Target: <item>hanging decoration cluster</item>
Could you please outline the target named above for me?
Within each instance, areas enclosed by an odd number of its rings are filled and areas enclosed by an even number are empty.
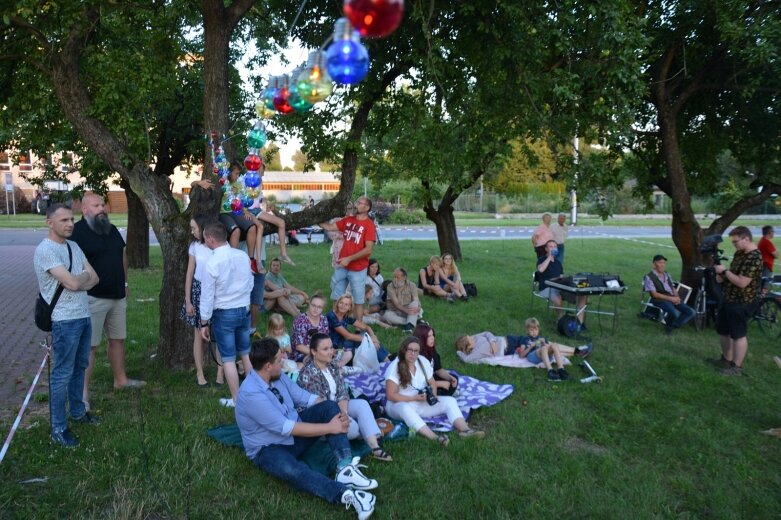
[[[330,46],[323,50],[328,41],[319,50],[310,52],[306,64],[297,68],[290,74],[271,76],[256,105],[256,112],[259,118],[267,119],[277,114],[289,114],[295,112],[307,112],[315,104],[324,100],[332,93],[335,84],[350,85],[357,84],[365,78],[369,69],[369,57],[366,49],[361,42],[361,37],[382,38],[392,33],[399,25],[403,16],[404,0],[345,0],[343,6],[344,17],[336,21]],[[265,168],[259,152],[267,140],[265,124],[258,120],[247,134],[248,155],[244,159],[245,174],[241,174],[240,168],[231,168],[221,143],[230,138],[219,141],[216,132],[209,136],[214,174],[218,176],[223,195],[221,211],[238,215],[254,204],[255,199],[262,201],[262,176]]]
[[[262,176],[264,168],[264,164],[260,156],[260,150],[265,144],[267,139],[265,127],[259,120],[247,133],[247,143],[249,151],[244,160],[245,174],[240,175],[240,168],[232,169],[226,157],[221,143],[214,144],[217,137],[216,133],[212,133],[209,142],[212,154],[214,174],[219,176],[219,182],[223,195],[221,211],[226,212],[231,212],[236,215],[242,214],[245,208],[251,207],[255,200],[262,196]]]
[[[392,33],[399,25],[403,16],[404,0],[345,0],[343,6],[344,17],[336,21],[331,43],[327,50],[310,51],[306,64],[296,69],[290,74],[271,76],[256,106],[256,112],[259,118],[270,118],[275,115],[309,111],[314,104],[326,99],[332,92],[334,83],[344,85],[357,84],[365,78],[369,69],[369,55],[361,40],[361,36],[371,38],[383,38]]]

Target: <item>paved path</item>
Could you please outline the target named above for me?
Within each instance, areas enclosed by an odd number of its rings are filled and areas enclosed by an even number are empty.
[[[36,246],[24,245],[0,245],[0,291],[2,302],[0,309],[0,366],[0,422],[9,424],[18,411],[31,382],[43,358],[43,351],[38,345],[47,336],[35,326],[33,319],[34,300],[38,291],[37,281],[33,268],[33,257]],[[36,388],[36,393],[47,391],[48,381],[46,368]],[[35,404],[32,399],[30,408],[46,409],[47,404]],[[7,433],[0,432],[3,439]],[[30,412],[24,414],[28,418]]]

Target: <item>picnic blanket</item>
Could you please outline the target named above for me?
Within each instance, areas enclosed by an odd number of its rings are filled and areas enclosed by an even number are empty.
[[[451,370],[459,379],[457,400],[458,405],[464,416],[468,420],[472,410],[482,407],[495,405],[510,396],[514,390],[513,385],[509,384],[502,385],[476,379]],[[366,395],[370,402],[386,402],[384,373],[389,363],[385,362],[381,366],[379,371],[372,373],[362,373],[345,376],[345,380],[353,390],[357,390]],[[427,423],[434,431],[449,431],[454,429],[445,415],[425,419]]]
[[[337,465],[337,461],[325,439],[321,438],[306,450],[301,458],[311,469],[329,477],[333,475]],[[207,430],[207,435],[216,441],[226,446],[239,448],[244,452],[243,444],[238,425],[234,423],[224,424]],[[371,452],[369,446],[361,439],[355,439],[350,441],[351,448],[353,456],[364,457]]]

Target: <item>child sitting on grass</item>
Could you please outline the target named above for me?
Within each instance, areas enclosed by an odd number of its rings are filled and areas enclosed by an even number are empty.
[[[284,318],[281,314],[274,313],[269,316],[267,324],[267,337],[271,337],[277,340],[283,359],[283,371],[289,375],[293,373],[297,373],[303,364],[298,364],[292,360],[292,350],[290,337],[286,330]]]
[[[569,380],[569,375],[563,367],[563,358],[575,355],[582,357],[588,356],[592,349],[591,345],[586,345],[575,348],[555,343],[551,343],[545,338],[539,336],[540,329],[539,322],[536,318],[529,318],[525,323],[527,335],[523,336],[510,335],[499,337],[490,332],[483,332],[472,336],[464,335],[457,338],[456,347],[459,356],[464,362],[474,363],[483,358],[492,357],[507,356],[516,354],[521,357],[536,365],[543,363],[548,371],[548,379],[552,381]],[[551,352],[557,361],[558,370],[553,369],[550,360]]]

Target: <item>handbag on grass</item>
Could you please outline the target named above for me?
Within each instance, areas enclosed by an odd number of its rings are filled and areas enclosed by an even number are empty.
[[[41,330],[45,332],[51,332],[52,328],[52,313],[64,289],[63,285],[59,283],[52,299],[51,303],[47,303],[39,291],[34,307],[34,318],[36,326]],[[66,240],[66,245],[68,249],[69,261],[68,272],[70,272],[72,265],[72,251],[70,246]]]

